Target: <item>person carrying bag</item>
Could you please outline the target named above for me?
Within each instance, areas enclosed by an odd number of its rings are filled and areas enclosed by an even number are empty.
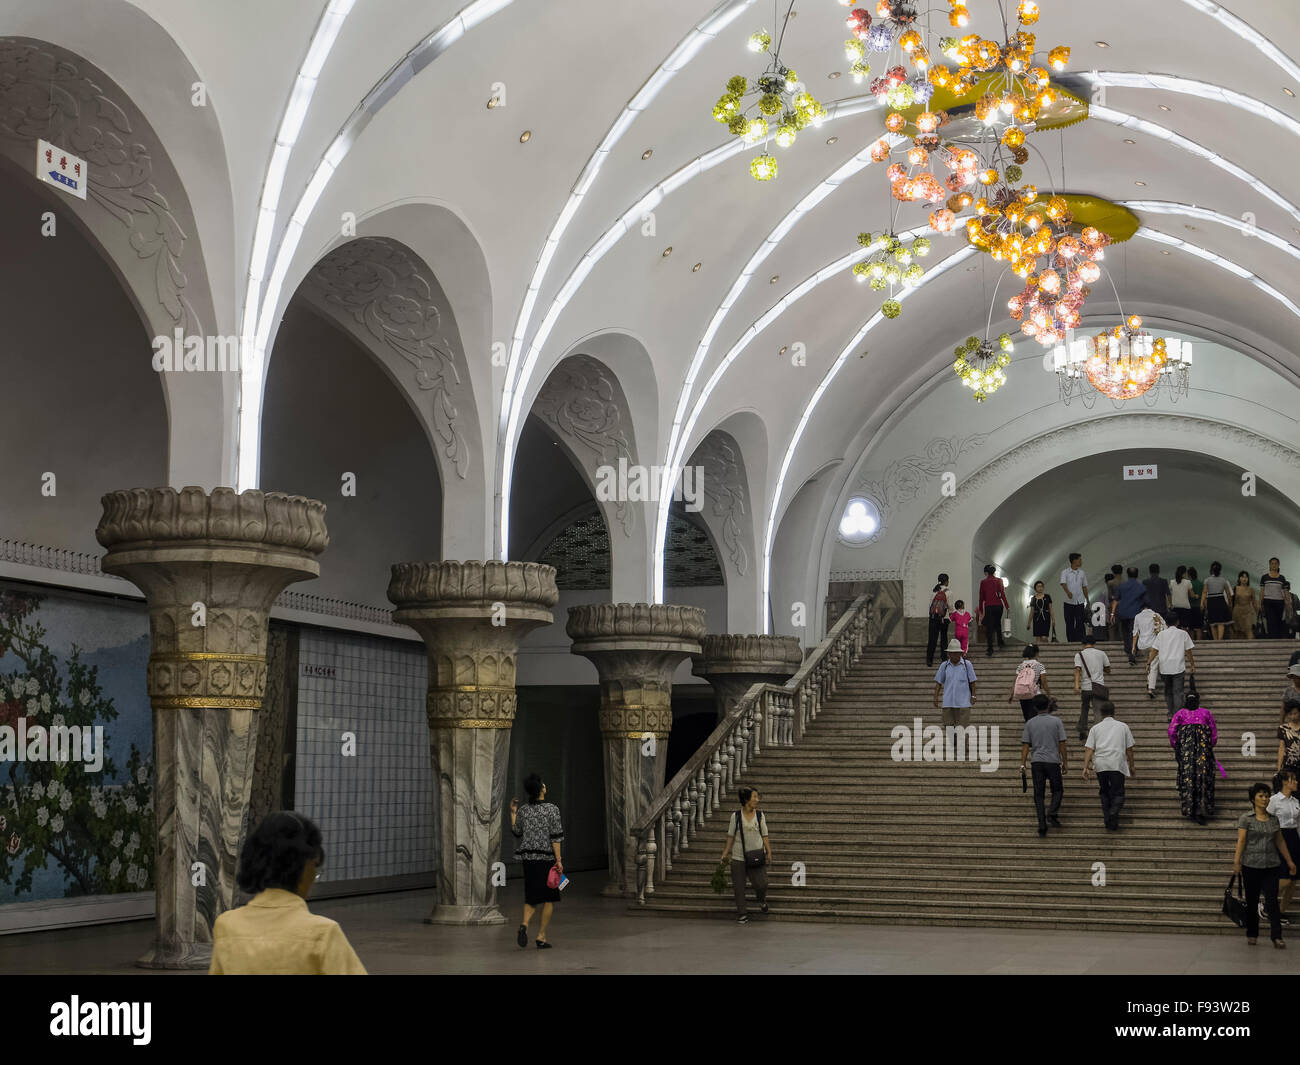
[[[746,879],[754,886],[762,915],[768,913],[766,867],[771,857],[767,830],[763,814],[757,809],[760,797],[756,789],[741,787],[737,793],[743,807],[731,815],[721,862],[731,859],[731,876],[739,923],[749,923],[745,897]],[[750,845],[755,842],[760,845],[756,848]]]

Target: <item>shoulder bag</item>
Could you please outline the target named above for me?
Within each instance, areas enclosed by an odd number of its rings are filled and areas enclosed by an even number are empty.
[[[1222,913],[1230,919],[1237,927],[1246,928],[1246,904],[1242,894],[1242,886],[1236,874],[1231,877],[1223,896]],[[1237,888],[1237,894],[1233,893],[1234,883]]]
[[[743,811],[738,810],[736,815],[737,833],[740,837],[746,869],[755,869],[764,867],[766,863],[766,854],[764,849],[752,850],[745,849]],[[756,815],[756,828],[761,835],[763,823],[762,811],[758,811]]]

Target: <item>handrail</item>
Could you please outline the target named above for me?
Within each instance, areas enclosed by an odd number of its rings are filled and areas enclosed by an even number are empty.
[[[872,597],[864,593],[855,600],[785,685],[755,683],[653,801],[642,817],[630,828],[626,841],[627,891],[642,905],[672,868],[672,861],[684,850],[761,750],[761,745],[790,747],[800,742],[805,730],[867,643]]]

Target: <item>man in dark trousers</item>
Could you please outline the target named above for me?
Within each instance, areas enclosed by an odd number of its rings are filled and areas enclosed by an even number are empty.
[[[1036,716],[1025,723],[1022,736],[1021,771],[1030,763],[1034,788],[1034,800],[1038,822],[1038,835],[1046,836],[1049,822],[1055,827],[1062,827],[1058,815],[1063,795],[1063,772],[1068,770],[1067,734],[1061,720],[1050,712],[1052,702],[1047,696],[1039,694],[1034,700]],[[1050,805],[1045,811],[1045,791],[1050,781],[1052,793]]]
[[[1169,600],[1170,590],[1168,581],[1160,576],[1160,566],[1154,563],[1149,566],[1149,578],[1143,582],[1146,592],[1146,605],[1164,618],[1169,612]]]
[[[1139,570],[1133,566],[1127,568],[1127,579],[1117,586],[1112,606],[1112,620],[1118,623],[1122,631],[1122,637],[1130,664],[1136,664],[1133,632],[1134,620],[1146,604],[1146,589],[1143,583],[1138,580]]]
[[[929,619],[927,649],[927,666],[934,666],[936,650],[947,646],[948,639],[949,617],[950,608],[947,596],[949,577],[945,572],[938,575],[938,581],[933,591],[929,609]]]
[[[1068,642],[1081,642],[1084,636],[1088,613],[1088,592],[1087,577],[1082,568],[1082,557],[1080,553],[1071,553],[1068,558],[1070,564],[1062,572],[1060,580],[1065,597],[1063,606]]]
[[[1100,720],[1090,731],[1085,742],[1084,780],[1088,779],[1090,771],[1096,771],[1105,826],[1109,831],[1119,830],[1119,815],[1125,802],[1125,779],[1135,773],[1133,749],[1134,739],[1129,726],[1115,718],[1114,702],[1103,700],[1097,706]]]

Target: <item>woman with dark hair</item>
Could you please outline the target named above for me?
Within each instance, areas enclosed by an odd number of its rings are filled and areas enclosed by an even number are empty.
[[[1249,571],[1243,570],[1238,573],[1237,582],[1232,591],[1232,621],[1237,639],[1248,639],[1253,640],[1255,636],[1254,629],[1259,610],[1254,590],[1251,584]]]
[[[1278,818],[1267,812],[1272,793],[1268,784],[1256,782],[1248,793],[1253,808],[1237,820],[1238,836],[1234,858],[1234,874],[1241,877],[1246,897],[1246,931],[1248,944],[1255,945],[1258,937],[1261,893],[1264,897],[1264,908],[1270,923],[1270,936],[1275,948],[1284,948],[1278,900],[1279,854],[1284,868],[1294,879],[1297,868],[1287,846]]]
[[[1200,604],[1206,623],[1211,629],[1214,641],[1224,640],[1224,627],[1233,621],[1232,604],[1232,588],[1227,579],[1222,576],[1222,567],[1220,562],[1216,561],[1211,564],[1210,573],[1202,588]]]
[[[1281,573],[1279,559],[1275,557],[1270,559],[1268,572],[1260,577],[1260,604],[1266,623],[1266,637],[1272,639],[1282,638],[1285,634],[1283,620],[1286,602],[1285,586],[1288,582]]]
[[[1172,611],[1178,616],[1180,625],[1185,630],[1189,629],[1191,616],[1190,605],[1190,598],[1192,591],[1192,583],[1187,577],[1188,567],[1180,565],[1176,568],[1174,580],[1170,584],[1169,600]]]
[[[561,891],[557,885],[563,874],[560,844],[564,837],[559,809],[553,804],[545,801],[547,786],[538,774],[532,773],[523,782],[529,803],[521,808],[517,797],[510,800],[511,831],[519,841],[514,857],[523,863],[525,895],[522,922],[517,931],[517,942],[520,948],[526,947],[528,927],[537,908],[542,908],[540,929],[535,941],[538,950],[552,947],[547,938],[547,929],[553,913],[553,904],[561,899]],[[551,883],[552,867],[556,873],[556,886]]]
[[[1038,710],[1034,700],[1040,693],[1051,699],[1052,693],[1045,677],[1046,669],[1038,659],[1039,647],[1035,644],[1025,645],[1022,654],[1022,660],[1018,665],[1007,702],[1019,700],[1023,718],[1027,722],[1037,716]]]
[[[1051,596],[1045,593],[1045,583],[1040,579],[1034,583],[1032,596],[1028,604],[1027,630],[1032,625],[1032,635],[1035,640],[1044,640],[1055,634],[1055,620]]]
[[[985,578],[980,582],[977,609],[977,621],[984,626],[987,644],[987,657],[993,657],[993,644],[995,636],[1000,649],[1006,645],[1003,630],[1004,610],[1009,620],[1009,603],[1002,580],[996,576],[996,566],[988,563],[984,568]]]
[[[725,862],[730,854],[731,862],[731,876],[739,924],[750,922],[746,907],[745,886],[747,878],[754,885],[761,914],[768,915],[766,866],[772,862],[767,827],[762,812],[758,810],[760,795],[756,788],[742,787],[737,790],[742,807],[731,815],[721,860]]]
[[[1211,712],[1202,707],[1186,707],[1179,710],[1171,720],[1168,729],[1168,737],[1176,756],[1177,766],[1177,778],[1182,816],[1194,819],[1203,826],[1215,812],[1215,794],[1217,762],[1214,755],[1214,748],[1217,742],[1217,725]]]
[[[366,971],[336,922],[308,911],[306,902],[324,859],[321,832],[313,822],[291,810],[270,813],[247,838],[241,853],[236,879],[241,890],[254,896],[247,905],[219,914],[214,925],[210,975],[366,975]]]
[[[949,578],[946,573],[940,573],[936,584],[933,589],[929,612],[927,650],[927,664],[933,667],[936,649],[946,646],[948,638],[949,616],[950,609],[947,596]]]

